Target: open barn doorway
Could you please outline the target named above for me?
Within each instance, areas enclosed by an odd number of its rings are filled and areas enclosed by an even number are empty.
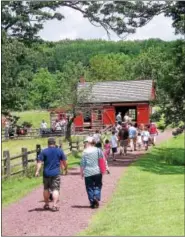
[[[121,112],[122,120],[123,121],[124,121],[124,117],[126,113],[129,113],[129,115],[132,119],[133,122],[137,122],[137,107],[135,106],[116,106],[115,108],[116,112],[116,116],[119,112]]]

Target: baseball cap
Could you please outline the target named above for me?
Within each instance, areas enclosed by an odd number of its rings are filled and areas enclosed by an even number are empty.
[[[86,142],[91,143],[93,143],[94,140],[92,139],[94,138],[89,136],[85,138],[84,143]]]
[[[50,137],[49,139],[48,137],[48,144],[51,145],[52,145],[56,144],[56,141],[54,137]]]

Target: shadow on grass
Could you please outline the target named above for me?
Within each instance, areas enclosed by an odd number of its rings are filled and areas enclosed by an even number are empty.
[[[182,148],[161,148],[156,147],[151,150],[147,153],[143,151],[141,151],[136,154],[130,153],[130,152],[126,155],[128,156],[123,156],[117,155],[116,157],[116,161],[108,160],[108,163],[109,167],[127,167],[132,164],[134,166],[140,167],[140,169],[144,171],[151,172],[162,175],[169,174],[184,174],[185,172],[185,156],[184,149]]]
[[[140,159],[138,161],[133,163],[133,166],[139,166],[141,170],[154,173],[157,174],[164,175],[169,174],[184,174],[185,172],[185,164],[184,149],[180,148],[154,148],[151,153],[146,154]]]

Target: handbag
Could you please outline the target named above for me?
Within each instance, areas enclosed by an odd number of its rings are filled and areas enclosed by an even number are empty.
[[[101,157],[100,158],[99,150],[98,148],[98,162],[100,170],[100,171],[103,175],[106,171],[106,165],[105,160],[103,156]]]

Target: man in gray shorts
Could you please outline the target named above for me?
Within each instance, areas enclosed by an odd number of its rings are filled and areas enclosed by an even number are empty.
[[[52,208],[53,211],[57,211],[60,209],[57,207],[57,203],[59,199],[60,185],[60,166],[64,165],[65,169],[67,167],[66,162],[66,157],[62,149],[56,147],[56,143],[55,138],[49,138],[48,141],[48,148],[44,149],[40,154],[38,157],[37,167],[36,174],[34,175],[38,176],[43,162],[44,163],[43,174],[44,193],[43,194],[45,203],[44,208],[45,209],[49,209],[49,198],[50,194],[49,190],[51,190],[53,195],[53,200],[54,204]]]

